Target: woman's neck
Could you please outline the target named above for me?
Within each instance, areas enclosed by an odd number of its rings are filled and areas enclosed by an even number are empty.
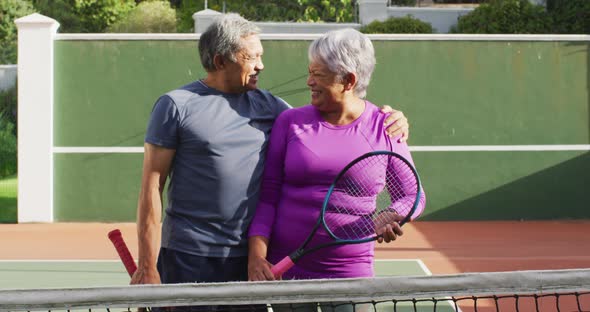
[[[362,115],[365,110],[365,100],[355,97],[347,100],[343,102],[340,110],[333,111],[329,112],[320,112],[321,116],[327,122],[333,125],[340,126],[347,125],[355,121]]]

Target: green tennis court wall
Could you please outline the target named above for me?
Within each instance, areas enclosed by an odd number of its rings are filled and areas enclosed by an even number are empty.
[[[590,179],[590,155],[587,149],[520,151],[518,147],[535,145],[552,146],[572,145],[581,146],[589,144],[590,41],[458,40],[427,40],[373,39],[378,60],[367,98],[378,105],[387,104],[404,111],[411,123],[410,147],[425,148],[412,151],[427,194],[427,208],[423,220],[475,220],[570,219],[590,217],[589,204],[585,199]],[[54,146],[73,150],[54,155],[54,216],[56,221],[134,221],[143,157],[141,153],[75,153],[75,147],[141,147],[147,120],[154,102],[161,94],[204,76],[198,57],[195,40],[56,40],[55,45],[55,73]],[[265,69],[261,77],[261,87],[281,96],[294,106],[305,105],[310,97],[306,85],[308,40],[263,40]],[[476,148],[482,146],[514,146],[516,150],[428,150],[438,146],[463,146]]]

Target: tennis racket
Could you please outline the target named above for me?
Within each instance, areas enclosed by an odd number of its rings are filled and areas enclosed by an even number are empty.
[[[137,266],[125,242],[119,229],[115,229],[108,233],[108,237],[114,246],[116,250],[130,277],[134,274],[137,269]]]
[[[398,154],[388,151],[377,151],[367,153],[353,160],[338,174],[329,188],[324,200],[320,215],[310,234],[299,248],[273,266],[271,270],[277,279],[289,269],[303,256],[319,249],[331,246],[345,244],[356,244],[369,242],[380,238],[379,230],[388,224],[399,223],[400,226],[411,220],[414,213],[418,207],[422,191],[419,177],[417,172],[410,162]],[[307,246],[320,227],[324,229],[333,240],[316,246]]]

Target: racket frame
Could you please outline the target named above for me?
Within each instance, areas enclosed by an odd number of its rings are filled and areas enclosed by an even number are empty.
[[[348,170],[352,166],[366,158],[378,155],[387,155],[401,160],[410,168],[416,179],[417,191],[413,206],[410,211],[404,219],[397,223],[401,226],[409,221],[417,208],[422,191],[420,179],[416,170],[412,164],[402,156],[394,152],[382,150],[384,151],[375,151],[366,153],[358,157],[345,166],[336,177],[329,188],[327,193],[324,199],[321,211],[317,221],[310,233],[300,247],[274,266],[272,270],[277,278],[285,272],[283,268],[287,266],[289,268],[303,256],[319,249],[335,245],[350,244],[357,244],[370,242],[378,239],[382,235],[377,235],[363,239],[356,239],[352,240],[341,239],[335,236],[329,229],[325,222],[324,218],[326,209],[328,206],[330,197],[333,192],[338,181]],[[328,233],[335,241],[321,244],[306,249],[307,245],[311,240],[317,230],[322,224]]]
[[[324,218],[329,202],[331,195],[334,191],[338,181],[350,168],[359,162],[367,158],[379,155],[383,155],[391,157],[395,157],[405,163],[412,172],[416,180],[416,194],[413,206],[408,213],[398,224],[402,226],[409,221],[416,210],[418,206],[422,191],[421,182],[418,173],[412,164],[402,156],[394,152],[383,150],[366,153],[358,157],[345,166],[338,174],[329,188],[324,200],[320,214],[320,218],[318,220],[322,223],[324,228],[333,239],[341,244],[356,244],[369,242],[378,239],[381,235],[377,235],[363,239],[343,239],[339,238],[331,231]]]

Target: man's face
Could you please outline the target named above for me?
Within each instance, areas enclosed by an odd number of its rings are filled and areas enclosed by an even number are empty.
[[[227,78],[228,89],[233,93],[240,93],[257,89],[258,75],[263,70],[264,66],[262,62],[263,47],[259,38],[257,35],[252,35],[241,38],[242,49],[235,54],[236,62],[228,60],[227,71]]]

